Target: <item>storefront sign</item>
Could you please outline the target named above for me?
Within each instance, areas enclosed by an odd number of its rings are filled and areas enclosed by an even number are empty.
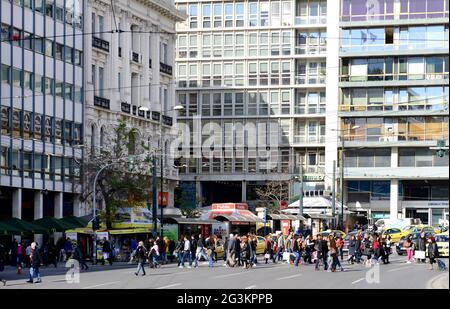
[[[244,203],[226,203],[222,204],[213,204],[212,206],[212,210],[246,210],[248,209],[248,205]]]
[[[158,192],[158,204],[159,206],[168,207],[169,201],[169,193],[167,192],[162,192],[162,201],[161,198],[161,192]]]
[[[310,182],[315,181],[324,181],[324,175],[311,174],[309,175],[304,175],[304,181]]]

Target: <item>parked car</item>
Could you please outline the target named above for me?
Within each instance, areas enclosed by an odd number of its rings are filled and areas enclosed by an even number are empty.
[[[403,244],[408,236],[411,235],[413,236],[412,240],[417,247],[418,243],[418,240],[420,236],[421,232],[414,232],[402,237],[401,238],[399,242],[397,243],[396,247],[396,251],[398,255],[402,255],[406,254],[406,249]],[[427,239],[431,236],[433,236],[436,234],[432,232],[425,232],[425,236]]]
[[[383,238],[385,235],[386,237],[389,236],[391,237],[391,242],[394,243],[398,243],[403,236],[404,236],[402,230],[401,230],[397,228],[389,228],[385,230],[384,230],[382,234]]]
[[[329,233],[334,233],[335,236],[339,236],[343,238],[344,240],[346,236],[346,233],[342,231],[338,230],[325,230],[327,231],[323,231],[319,233],[318,234],[318,235],[322,235],[323,237],[327,237],[331,234]]]
[[[446,232],[435,235],[440,257],[449,257],[449,233],[447,230]]]

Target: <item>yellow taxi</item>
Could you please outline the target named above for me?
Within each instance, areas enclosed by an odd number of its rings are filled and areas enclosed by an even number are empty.
[[[215,250],[217,258],[220,259],[224,257],[224,242],[222,239],[218,239],[217,242]],[[257,244],[256,253],[257,255],[264,254],[265,246],[265,241],[264,237],[258,236],[257,237]]]
[[[439,252],[440,257],[449,257],[449,233],[448,231],[443,233],[438,234],[435,236]]]
[[[323,237],[328,237],[332,232],[335,236],[340,237],[345,240],[346,234],[346,233],[342,231],[338,230],[326,230],[321,232],[317,234],[320,235]]]
[[[419,224],[421,225],[410,225],[403,228],[401,237],[406,236],[413,233],[419,233],[423,232],[435,234],[440,233],[441,230],[439,228],[435,228],[431,226],[427,225]]]
[[[391,242],[396,243],[398,243],[403,236],[403,232],[401,229],[395,228],[387,228],[382,232],[382,236],[385,237],[390,236],[391,238]]]

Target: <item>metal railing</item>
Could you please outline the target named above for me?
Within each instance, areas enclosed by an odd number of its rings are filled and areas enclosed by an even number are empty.
[[[108,99],[97,96],[94,96],[94,106],[101,107],[101,108],[110,109],[110,100]]]
[[[160,72],[161,72],[165,74],[170,75],[172,76],[173,72],[172,66],[169,65],[162,62],[160,62]]]
[[[109,52],[109,42],[100,38],[93,36],[92,37],[92,46],[99,49],[103,50],[107,52]]]

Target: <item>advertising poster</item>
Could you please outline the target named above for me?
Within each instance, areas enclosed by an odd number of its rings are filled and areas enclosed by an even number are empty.
[[[178,238],[178,225],[176,224],[164,224],[163,227],[163,235],[173,241],[177,242]]]
[[[212,234],[217,236],[220,238],[224,238],[228,236],[229,234],[229,222],[225,223],[218,223],[212,224]]]
[[[96,246],[97,259],[103,259],[102,251],[103,247],[102,242],[105,237],[108,241],[109,239],[109,233],[107,232],[96,232],[97,243]]]
[[[291,221],[289,220],[283,220],[281,221],[282,231],[283,235],[289,235],[289,231],[291,227]]]

